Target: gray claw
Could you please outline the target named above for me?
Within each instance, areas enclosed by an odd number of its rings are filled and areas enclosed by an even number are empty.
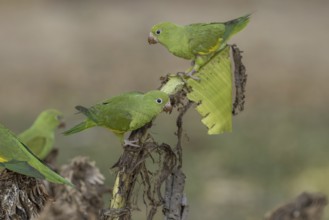
[[[137,144],[136,143],[140,140],[137,139],[133,140],[129,140],[125,139],[123,145],[124,146],[141,147]]]
[[[196,76],[193,76],[193,74],[197,72],[197,71],[193,69],[188,73],[186,73],[186,77],[187,76],[195,80],[200,81],[200,78]]]

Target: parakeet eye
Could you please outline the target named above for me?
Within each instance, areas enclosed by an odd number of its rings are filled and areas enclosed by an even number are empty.
[[[158,29],[155,33],[158,35],[161,33],[161,30]]]
[[[156,101],[159,105],[160,104],[162,103],[162,99],[161,98],[157,98]]]

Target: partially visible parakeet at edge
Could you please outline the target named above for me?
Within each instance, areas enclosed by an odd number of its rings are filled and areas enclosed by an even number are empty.
[[[152,120],[156,116],[163,111],[170,112],[172,108],[168,94],[158,90],[154,90],[146,93],[133,92],[127,93],[113,97],[103,102],[88,108],[81,106],[76,106],[77,110],[87,116],[87,119],[74,127],[64,132],[65,135],[73,134],[94,126],[100,126],[105,127],[112,131],[120,140],[124,145],[139,146],[135,144],[137,140],[133,141],[125,140],[124,135],[126,132],[135,130],[143,126]]]
[[[0,166],[15,172],[28,176],[40,179],[45,179],[50,182],[61,184],[65,184],[73,186],[73,184],[52,170],[46,165],[36,156],[30,151],[30,149],[21,142],[19,140],[12,132],[1,124],[0,125]]]
[[[250,14],[225,22],[198,23],[182,26],[169,22],[165,22],[154,25],[149,33],[148,40],[149,44],[154,44],[159,43],[166,47],[168,51],[176,56],[189,60],[192,60],[192,67],[187,71],[187,75],[190,76],[199,70],[203,65],[209,61],[214,54],[223,49],[226,45],[228,40],[235,34],[242,30],[249,23]]]
[[[29,128],[17,136],[20,140],[20,141],[30,148],[30,149],[35,155],[41,159],[45,159],[45,158],[50,152],[53,148],[55,140],[55,133],[56,129],[60,127],[64,127],[63,114],[59,111],[55,109],[49,109],[40,113],[35,121],[30,128]]]

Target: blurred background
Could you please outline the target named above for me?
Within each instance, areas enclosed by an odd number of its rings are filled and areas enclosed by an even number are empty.
[[[166,20],[181,24],[215,21],[226,21],[253,12],[250,24],[229,42],[236,43],[244,53],[243,61],[247,69],[248,79],[245,111],[234,118],[234,127],[232,133],[208,137],[207,131],[195,110],[190,109],[184,121],[185,134],[184,145],[184,170],[187,176],[186,191],[190,207],[189,220],[204,219],[261,219],[265,213],[283,202],[290,200],[303,191],[329,193],[329,149],[328,80],[329,2],[324,0],[311,1],[303,0],[262,0],[148,1],[98,1],[76,0],[0,1],[0,122],[18,133],[29,127],[40,111],[49,108],[57,108],[65,113],[67,126],[72,126],[83,119],[83,115],[76,115],[75,104],[89,106],[112,96],[128,91],[145,91],[157,88],[160,84],[159,77],[167,73],[185,70],[191,62],[172,56],[160,45],[148,46],[147,36],[152,25]],[[112,186],[114,175],[109,169],[119,157],[122,150],[116,137],[103,128],[94,128],[72,136],[64,137],[59,130],[55,145],[60,148],[59,163],[65,163],[77,155],[86,155],[96,162],[106,177],[106,183]],[[171,115],[163,114],[158,117],[151,131],[157,141],[175,144],[175,117],[177,113]],[[135,219],[145,219],[145,211],[135,212]]]

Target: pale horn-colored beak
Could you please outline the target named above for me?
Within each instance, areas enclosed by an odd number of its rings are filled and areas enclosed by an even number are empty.
[[[148,38],[148,43],[150,44],[154,44],[158,43],[158,41],[156,37],[150,32]]]
[[[66,126],[66,124],[63,120],[58,126],[57,128],[61,129],[59,128],[65,128]]]
[[[64,121],[64,120],[63,116],[59,116],[59,119],[60,123],[57,127],[58,129],[65,128],[66,124]]]
[[[168,113],[171,113],[172,112],[173,106],[171,104],[170,99],[165,105],[163,108],[163,112],[164,111]]]

